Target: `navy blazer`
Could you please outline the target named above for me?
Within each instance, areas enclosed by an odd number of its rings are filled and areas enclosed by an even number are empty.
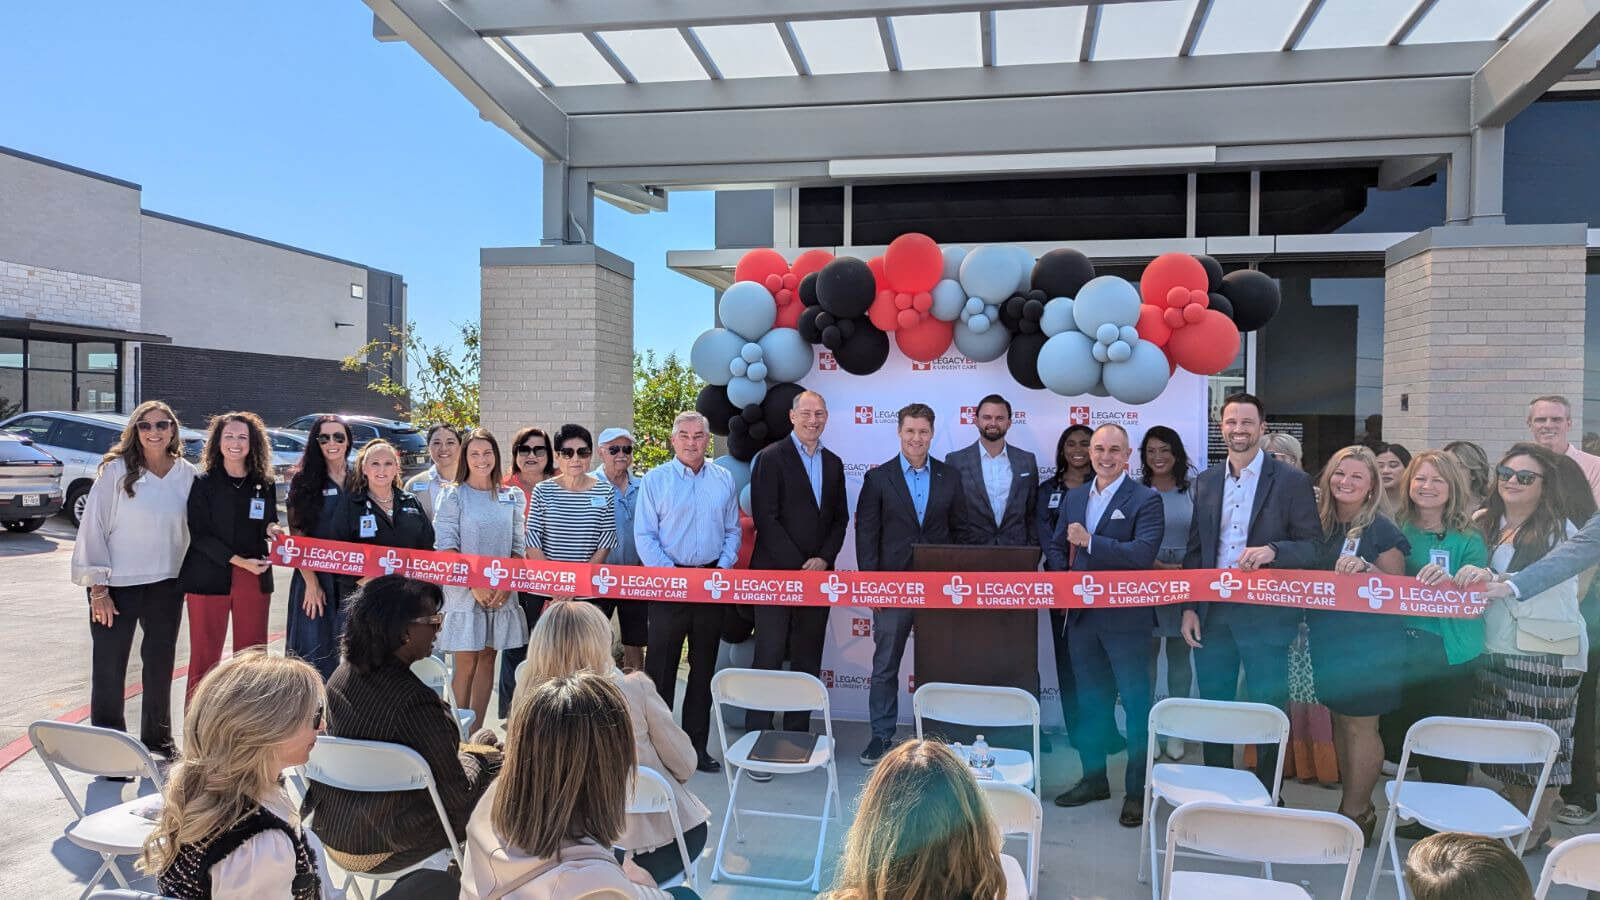
[[[1090,548],[1078,550],[1072,557],[1070,571],[1146,570],[1152,568],[1162,540],[1165,524],[1161,497],[1157,492],[1128,476],[1124,478],[1093,531]],[[1070,609],[1066,620],[1069,626],[1083,625],[1100,630],[1149,632],[1155,626],[1154,608],[1134,608],[1122,609]],[[1066,569],[1068,526],[1073,523],[1085,525],[1092,481],[1067,492],[1062,502],[1063,509],[1051,542],[1052,562]]]
[[[1013,474],[1005,508],[997,527],[982,472],[982,449],[978,441],[969,446],[952,452],[945,457],[945,462],[961,474],[966,493],[971,532],[970,543],[988,545],[1015,546],[1033,546],[1039,543],[1036,508],[1038,487],[1038,466],[1034,454],[1007,444],[1005,449]]]
[[[799,570],[809,558],[822,558],[831,570],[842,545],[849,516],[841,458],[826,448],[821,446],[821,502],[819,506],[794,439],[787,437],[759,452],[752,463],[751,494],[752,517],[755,523],[755,538],[750,564],[755,569]]]
[[[967,543],[970,536],[969,515],[960,472],[930,456],[927,462],[930,472],[929,496],[922,523],[918,524],[913,503],[898,455],[868,471],[864,478],[855,513],[857,566],[860,571],[901,571],[911,569],[913,545],[920,543],[937,544]]]
[[[1271,568],[1294,569],[1318,569],[1318,546],[1322,533],[1310,476],[1262,452],[1265,458],[1254,498],[1246,543],[1247,547],[1272,546],[1277,554]],[[1186,605],[1186,609],[1197,611],[1202,623],[1230,625],[1237,641],[1287,645],[1295,639],[1302,610],[1221,602]],[[1199,475],[1194,482],[1194,508],[1184,566],[1191,569],[1217,569],[1223,497],[1229,462],[1225,459]]]

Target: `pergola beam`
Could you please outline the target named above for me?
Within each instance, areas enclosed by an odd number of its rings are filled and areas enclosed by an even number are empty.
[[[1438,0],[1417,0],[1407,15],[1399,24],[1386,42],[1388,46],[1398,46],[1404,41],[1431,10],[1437,4]]]
[[[1600,0],[1549,0],[1482,67],[1473,78],[1471,122],[1474,127],[1502,127],[1576,66],[1600,41]]]
[[[1194,4],[1177,55],[1181,57],[1186,57],[1192,55],[1212,5],[1212,0],[1193,0]]]
[[[1282,51],[1291,51],[1295,50],[1314,20],[1323,5],[1324,0],[1305,0],[1305,4],[1281,47]]]

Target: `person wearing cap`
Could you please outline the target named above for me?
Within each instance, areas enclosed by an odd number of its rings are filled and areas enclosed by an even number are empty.
[[[607,562],[611,564],[636,566],[641,564],[635,545],[633,522],[640,481],[632,475],[634,438],[629,428],[611,427],[603,430],[598,437],[600,466],[592,474],[611,483],[614,498],[617,542],[608,555]],[[648,640],[648,608],[644,600],[616,600],[616,608],[623,648],[623,671],[643,671],[646,644]]]

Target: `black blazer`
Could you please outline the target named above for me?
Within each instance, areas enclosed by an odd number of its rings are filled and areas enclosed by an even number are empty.
[[[821,506],[817,503],[798,448],[789,436],[759,452],[752,462],[751,505],[756,534],[750,564],[753,569],[798,570],[810,558],[822,558],[831,570],[843,543],[849,516],[842,462],[834,452],[821,447]]]
[[[1164,512],[1160,494],[1130,477],[1124,478],[1093,531],[1090,548],[1072,554],[1071,571],[1147,570],[1152,567],[1161,543],[1164,529]],[[1100,631],[1139,631],[1148,633],[1155,625],[1155,609],[1134,607],[1122,609],[1069,609],[1066,624],[1073,626],[1084,625]],[[1067,529],[1071,523],[1085,524],[1092,481],[1068,491],[1062,503],[1062,513],[1051,542],[1052,563],[1065,566]]]
[[[914,505],[901,468],[901,458],[898,454],[888,461],[873,468],[865,476],[857,504],[855,536],[858,568],[863,571],[897,571],[911,569],[913,545],[919,543],[944,544],[969,542],[972,535],[961,473],[930,456],[927,461],[930,471],[929,496],[923,522],[918,524]]]
[[[945,462],[959,471],[962,477],[970,515],[971,543],[989,545],[1014,546],[1032,546],[1040,542],[1036,508],[1039,486],[1037,461],[1033,454],[1008,444],[1005,449],[1012,471],[1011,486],[999,526],[995,523],[982,471],[982,451],[979,441],[945,456]]]
[[[1264,456],[1260,479],[1255,491],[1246,546],[1272,546],[1277,553],[1272,568],[1295,569],[1318,569],[1318,544],[1322,535],[1310,476],[1262,452]],[[1185,559],[1185,568],[1216,569],[1222,517],[1222,506],[1228,463],[1225,459],[1199,475],[1194,482],[1194,507]],[[1185,608],[1197,610],[1203,624],[1227,624],[1234,629],[1235,639],[1287,644],[1293,641],[1302,614],[1301,610],[1231,603],[1190,604]]]
[[[187,502],[187,515],[190,543],[180,569],[179,583],[185,593],[224,595],[231,593],[234,566],[229,561],[235,555],[251,559],[266,558],[268,553],[267,526],[277,521],[276,485],[247,476],[242,485],[219,470],[203,472],[195,477]],[[259,576],[262,591],[269,594],[273,591],[273,575],[270,567]],[[262,519],[249,518],[251,501],[259,498],[263,502]]]
[[[387,547],[431,551],[434,547],[434,530],[417,497],[412,493],[394,489],[394,518],[385,514],[377,503],[369,499],[366,493],[346,492],[333,500],[334,508],[330,513],[327,539]],[[341,598],[351,595],[357,586],[357,576],[337,575],[335,581]],[[361,537],[360,519],[367,514],[374,515],[376,533],[369,537]]]

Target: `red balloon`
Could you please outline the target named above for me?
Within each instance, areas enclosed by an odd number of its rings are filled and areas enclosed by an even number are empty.
[[[931,316],[925,316],[921,322],[909,327],[898,329],[895,333],[895,341],[901,352],[909,358],[917,361],[926,362],[939,358],[951,345],[953,338],[954,323],[942,321]]]
[[[799,278],[791,272],[782,276],[781,283],[783,288],[792,291],[798,288]]]
[[[734,568],[749,568],[755,541],[755,527],[753,518],[740,512],[739,521],[741,535],[739,549]]]
[[[885,273],[891,286],[897,290],[913,294],[931,290],[942,277],[944,264],[943,256],[938,244],[925,234],[909,233],[898,237],[889,244],[885,256]]]
[[[1166,293],[1166,302],[1167,306],[1175,308],[1181,308],[1190,302],[1190,290],[1186,287],[1182,285],[1175,285]]]
[[[768,275],[776,275],[780,278],[790,271],[789,265],[782,255],[769,247],[751,250],[744,254],[736,265],[734,277],[734,281],[753,281],[766,285]]]
[[[787,287],[776,292],[775,297],[777,304],[781,307],[795,301],[795,292]]]
[[[884,289],[879,291],[867,314],[870,322],[878,329],[885,332],[894,331],[897,326],[897,317],[898,309],[895,303],[895,294],[890,290]]]
[[[777,274],[770,274],[766,276],[764,283],[767,289],[774,294],[783,288],[783,277]]]
[[[833,253],[825,250],[815,249],[806,252],[797,257],[790,270],[797,280],[803,280],[806,275],[819,271],[834,259]]]
[[[912,307],[918,311],[925,313],[931,310],[932,298],[930,292],[919,292],[912,297]]]
[[[877,290],[882,291],[890,288],[885,272],[885,258],[881,256],[868,259],[868,265],[874,276]]]
[[[1176,330],[1186,326],[1186,321],[1182,309],[1168,307],[1162,314],[1162,319],[1169,329]]]
[[[922,317],[919,313],[911,309],[905,309],[899,311],[897,315],[897,330],[914,328],[920,321]]]
[[[804,303],[792,302],[779,305],[775,322],[775,327],[782,328],[797,328],[801,314],[805,311]]]
[[[1216,374],[1226,368],[1238,354],[1240,343],[1239,333],[1230,319],[1218,311],[1207,309],[1199,320],[1173,332],[1165,348],[1170,360],[1191,372],[1202,375]]]
[[[1168,306],[1168,296],[1172,289],[1179,286],[1192,290],[1205,291],[1209,285],[1209,280],[1204,266],[1191,255],[1173,252],[1160,255],[1148,264],[1140,277],[1140,293],[1144,303],[1159,306]]]
[[[1139,319],[1136,328],[1141,338],[1163,348],[1167,343],[1173,330],[1164,319],[1164,308],[1148,304],[1143,304],[1140,309]]]
[[[1186,324],[1193,324],[1201,321],[1204,315],[1208,311],[1205,307],[1198,304],[1189,304],[1182,309],[1182,317]]]
[[[912,308],[912,295],[905,292],[896,292],[894,300],[895,305],[898,310],[907,310]]]

